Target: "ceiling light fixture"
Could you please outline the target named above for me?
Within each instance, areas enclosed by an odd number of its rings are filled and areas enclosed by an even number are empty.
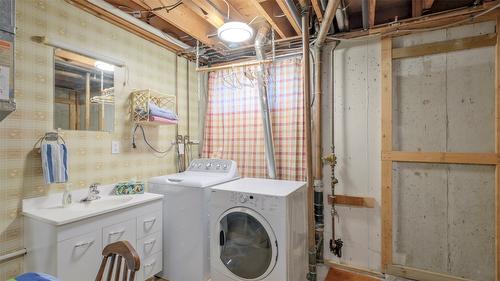
[[[229,42],[236,43],[240,43],[248,40],[253,37],[253,29],[247,24],[242,22],[234,21],[230,21],[232,22],[227,22],[218,29],[218,37],[223,40]]]
[[[252,28],[247,24],[243,22],[237,21],[226,21],[222,26],[218,28],[217,33],[219,38],[224,41],[234,43],[240,43],[248,40],[253,37],[254,32]],[[229,16],[230,8],[229,3],[225,0],[224,1],[226,4],[228,9],[227,20],[229,20]]]

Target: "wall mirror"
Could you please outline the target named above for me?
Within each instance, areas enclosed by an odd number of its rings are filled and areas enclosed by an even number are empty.
[[[54,129],[73,130],[101,131],[112,132],[114,129],[114,119],[115,115],[114,96],[114,65],[68,51],[60,49],[56,49],[54,55]]]

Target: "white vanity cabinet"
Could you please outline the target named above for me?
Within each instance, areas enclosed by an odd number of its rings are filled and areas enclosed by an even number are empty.
[[[162,260],[162,200],[154,200],[101,214],[95,215],[67,223],[60,224],[27,215],[24,220],[24,232],[25,246],[28,252],[25,258],[25,271],[44,272],[58,277],[63,281],[94,281],[102,258],[102,250],[107,244],[122,240],[127,240],[134,246],[141,259],[141,267],[136,276],[136,280],[140,281],[148,279],[161,270]]]

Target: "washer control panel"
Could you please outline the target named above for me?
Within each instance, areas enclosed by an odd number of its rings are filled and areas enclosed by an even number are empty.
[[[217,159],[209,159],[204,158],[200,159],[196,159],[191,162],[187,170],[190,171],[202,172],[225,173],[229,173],[236,170],[236,166],[235,162],[231,160]]]

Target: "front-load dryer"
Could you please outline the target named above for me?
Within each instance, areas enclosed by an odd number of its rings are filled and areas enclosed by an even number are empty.
[[[170,281],[205,281],[210,278],[209,253],[208,201],[210,194],[209,188],[239,178],[236,163],[230,160],[212,159],[197,159],[192,161],[186,172],[156,177],[149,179],[148,186],[150,192],[164,195],[163,204],[163,266],[159,276]]]
[[[301,281],[306,280],[307,268],[307,215],[306,184],[302,182],[247,178],[243,178],[211,188],[210,211],[210,237],[211,273],[212,281],[235,281],[246,280],[281,281]]]

